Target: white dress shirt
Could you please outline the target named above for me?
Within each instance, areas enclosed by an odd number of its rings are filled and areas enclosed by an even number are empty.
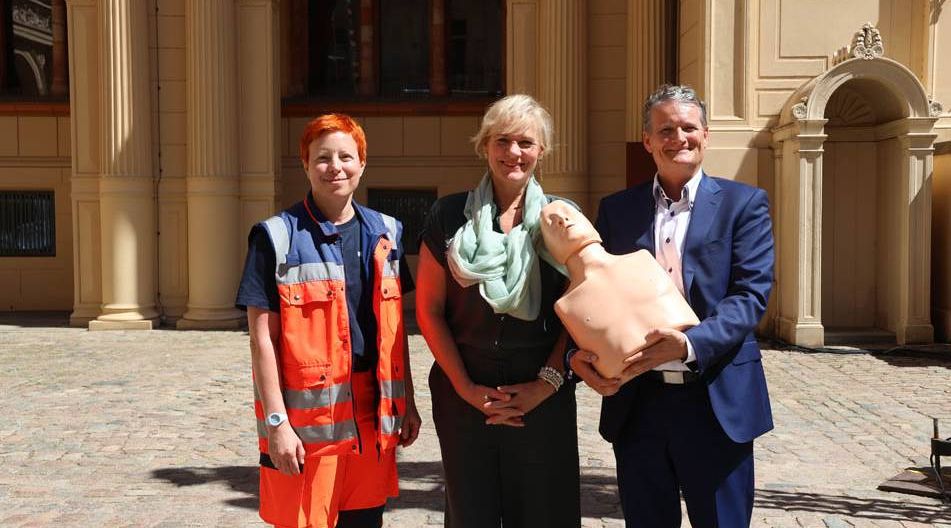
[[[699,167],[697,171],[685,185],[679,198],[675,201],[668,197],[660,184],[656,173],[653,182],[653,194],[656,206],[654,227],[655,257],[658,262],[668,273],[682,295],[686,298],[683,280],[682,265],[682,257],[685,239],[694,203],[703,171]],[[684,361],[672,360],[655,367],[654,370],[671,371],[682,371],[691,370],[684,364],[695,360],[696,356],[688,337],[687,342],[687,357]]]

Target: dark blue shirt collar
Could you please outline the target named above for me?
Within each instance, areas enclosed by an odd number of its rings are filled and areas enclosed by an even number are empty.
[[[385,225],[379,215],[373,214],[369,214],[372,210],[361,205],[354,200],[352,204],[354,208],[356,217],[358,218],[363,228],[363,232],[368,236],[376,238],[387,234],[387,230]],[[312,192],[306,192],[305,205],[320,229],[323,236],[327,238],[333,238],[339,236],[339,232],[336,226],[324,216],[317,206],[313,196]]]

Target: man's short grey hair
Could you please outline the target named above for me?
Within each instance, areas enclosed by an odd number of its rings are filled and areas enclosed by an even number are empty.
[[[705,104],[698,96],[693,88],[687,85],[678,85],[664,84],[648,96],[643,107],[643,130],[651,132],[651,110],[657,105],[671,101],[693,105],[699,108],[700,112],[701,123],[704,128],[707,128],[707,116]]]

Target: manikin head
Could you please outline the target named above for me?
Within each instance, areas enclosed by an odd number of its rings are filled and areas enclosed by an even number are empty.
[[[603,242],[589,220],[579,211],[564,201],[556,200],[544,206],[541,212],[540,227],[548,251],[557,262],[565,264],[568,258],[590,244]]]

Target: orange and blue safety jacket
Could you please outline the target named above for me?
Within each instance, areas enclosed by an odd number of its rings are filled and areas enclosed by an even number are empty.
[[[309,198],[258,224],[267,232],[276,256],[275,273],[280,305],[281,331],[277,352],[283,396],[290,424],[302,441],[307,456],[336,455],[359,451],[361,445],[356,420],[357,413],[351,388],[352,358],[343,258],[336,240],[337,230],[333,223],[323,218]],[[372,254],[362,256],[372,268],[372,305],[377,324],[377,346],[376,379],[378,386],[376,444],[382,451],[396,446],[406,408],[404,378],[405,368],[405,332],[402,319],[399,244],[402,226],[396,219],[354,203],[355,212],[362,225],[363,236],[372,238],[364,247],[374,247]],[[260,451],[265,455],[268,451],[263,404],[255,391],[255,407]]]

